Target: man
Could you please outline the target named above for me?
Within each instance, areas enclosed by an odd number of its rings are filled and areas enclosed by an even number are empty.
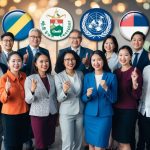
[[[1,40],[2,46],[1,44],[2,48],[0,52],[0,62],[6,65],[7,67],[7,59],[8,55],[12,50],[12,49],[14,42],[14,35],[12,33],[8,32],[4,33],[1,35]]]
[[[133,66],[138,68],[141,72],[142,73],[145,66],[147,66],[149,63],[148,53],[143,47],[145,40],[146,37],[145,36],[142,32],[138,31],[134,33],[133,34],[131,37],[131,44],[133,49],[133,53],[132,62]]]
[[[33,65],[33,60],[36,53],[42,51],[40,52],[45,52],[49,54],[48,50],[45,49],[39,46],[41,42],[41,40],[42,34],[40,30],[36,28],[32,28],[29,32],[28,38],[29,40],[29,44],[28,46],[23,48],[19,50],[19,53],[23,56],[24,62],[22,71],[24,71],[28,77],[28,75],[30,75],[35,72]]]
[[[58,57],[64,52],[69,50],[73,50],[74,51],[79,55],[81,59],[81,63],[78,69],[79,70],[81,70],[84,74],[88,72],[88,69],[89,59],[92,52],[93,51],[89,49],[81,46],[82,39],[82,35],[80,31],[76,29],[75,29],[73,30],[72,30],[69,36],[69,39],[70,47],[68,47],[59,51],[59,55]]]
[[[133,53],[132,62],[133,66],[138,68],[141,72],[142,73],[145,66],[149,65],[149,60],[148,53],[143,47],[145,40],[146,37],[145,36],[142,32],[138,31],[134,33],[133,34],[131,37],[131,44],[133,49]],[[137,146],[137,150],[142,150],[142,149],[144,150],[145,144],[142,139],[144,138],[141,137],[142,133],[140,132],[143,132],[139,130],[139,137]],[[133,140],[131,142],[131,146],[132,150],[135,150],[135,133],[133,133]],[[139,129],[140,127],[140,121],[138,121]]]

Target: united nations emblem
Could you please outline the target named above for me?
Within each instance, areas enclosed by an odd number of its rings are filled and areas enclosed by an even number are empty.
[[[57,7],[53,7],[53,8],[48,9],[42,16],[40,20],[40,28],[43,34],[48,38],[52,40],[61,40],[67,37],[71,31],[73,27],[73,21],[71,15],[65,10],[61,8]]]
[[[113,27],[113,20],[110,14],[106,11],[102,9],[98,8],[93,8],[95,9],[91,9],[84,13],[82,17],[81,18],[80,23],[80,27],[82,32],[84,36],[91,40],[95,41],[99,41],[103,40],[106,36],[112,33]]]

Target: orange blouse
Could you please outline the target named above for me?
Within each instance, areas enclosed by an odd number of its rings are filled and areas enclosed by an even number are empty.
[[[28,107],[25,101],[25,97],[24,84],[26,77],[25,73],[20,72],[20,77],[18,78],[14,75],[8,70],[2,77],[1,75],[0,82],[0,101],[3,103],[2,108],[2,113],[5,114],[13,115],[26,113],[28,111]],[[8,78],[11,85],[11,86],[8,93],[6,93],[5,86],[5,84]]]

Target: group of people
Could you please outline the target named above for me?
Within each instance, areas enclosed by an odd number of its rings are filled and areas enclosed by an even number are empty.
[[[103,40],[102,50],[93,51],[87,48],[81,46],[82,39],[82,35],[80,31],[75,29],[70,33],[69,38],[70,47],[60,50],[56,61],[54,78],[51,73],[52,69],[49,51],[39,46],[41,41],[42,34],[40,30],[34,28],[29,31],[29,45],[17,51],[12,50],[14,41],[14,37],[12,33],[6,32],[1,36],[2,46],[0,53],[0,100],[2,106],[0,120],[0,140],[4,135],[4,144],[5,150],[22,150],[23,143],[28,144],[27,149],[32,150],[32,139],[34,136],[36,150],[48,150],[49,146],[55,142],[55,129],[59,118],[59,125],[60,123],[62,146],[62,150],[80,150],[83,145],[90,150],[97,150],[112,149],[115,140],[119,150],[139,150],[150,149],[150,106],[149,100],[150,96],[148,92],[150,88],[149,84],[150,60],[150,54],[143,49],[145,39],[145,35],[141,32],[137,31],[131,36],[132,50],[130,46],[125,45],[119,48],[117,40],[112,34],[108,36]],[[138,143],[136,147],[135,134],[135,127],[138,118],[139,134]]]

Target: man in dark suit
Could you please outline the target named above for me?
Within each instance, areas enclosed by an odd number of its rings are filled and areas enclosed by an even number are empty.
[[[133,53],[132,62],[133,66],[138,68],[141,72],[142,73],[145,66],[147,66],[149,63],[148,53],[143,47],[145,40],[146,37],[145,36],[142,32],[138,31],[134,33],[131,37],[131,44],[133,49]]]
[[[23,66],[22,71],[24,71],[25,72],[27,76],[33,74],[35,71],[33,65],[33,63],[34,57],[36,53],[41,51],[42,52],[48,53],[49,56],[49,52],[48,50],[43,48],[39,46],[41,42],[41,40],[42,34],[40,30],[36,28],[34,28],[30,30],[29,33],[28,40],[29,38],[29,44],[28,46],[21,49],[19,49],[19,53],[23,56],[24,61],[22,62],[24,63]]]
[[[89,59],[92,52],[93,51],[89,49],[81,46],[82,39],[82,35],[80,31],[76,29],[72,30],[72,31],[69,36],[69,40],[68,38],[70,45],[71,46],[60,50],[59,49],[59,53],[58,57],[64,52],[69,50],[73,50],[74,51],[79,55],[81,59],[81,63],[78,69],[79,70],[81,70],[84,74],[88,72],[88,69]]]
[[[12,33],[8,32],[4,33],[1,35],[1,44],[2,42],[0,53],[0,63],[2,63],[6,65],[7,67],[7,59],[8,55],[12,50],[12,48],[14,44],[14,35]]]
[[[133,66],[138,68],[141,72],[142,73],[145,66],[149,65],[150,61],[148,55],[148,53],[143,47],[145,40],[146,37],[145,36],[142,32],[138,31],[134,33],[133,34],[131,37],[131,44],[133,49],[133,53],[132,62]],[[143,121],[138,117],[139,134],[138,142],[137,146],[137,150],[144,150],[145,148],[145,144],[143,140],[142,133],[141,129],[140,131],[140,126]],[[135,142],[136,144],[135,139],[135,133],[133,133],[133,139],[131,143],[131,149],[134,150],[135,150]],[[138,116],[140,116],[139,114]]]

